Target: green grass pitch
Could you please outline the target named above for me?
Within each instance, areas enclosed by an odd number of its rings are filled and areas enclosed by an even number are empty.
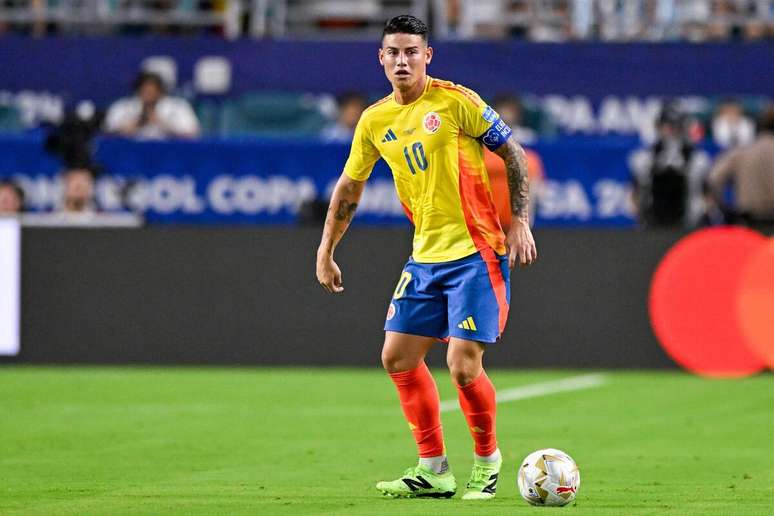
[[[609,372],[604,386],[500,404],[498,416],[498,435],[505,462],[496,501],[464,503],[457,496],[449,500],[384,500],[372,486],[377,480],[394,478],[415,461],[415,448],[388,377],[380,370],[205,368],[46,368],[3,365],[0,369],[0,514],[150,514],[539,514],[546,512],[568,514],[774,514],[774,378],[769,374],[743,380],[710,381],[675,372]],[[580,466],[582,482],[576,503],[564,508],[531,508],[519,498],[516,486],[516,466],[529,451],[554,446],[571,454]],[[472,446],[462,415],[457,411],[442,414],[451,466],[463,486],[471,464]],[[491,370],[490,375],[499,389],[572,376],[580,373]],[[436,373],[443,400],[455,395],[448,377],[439,368]]]

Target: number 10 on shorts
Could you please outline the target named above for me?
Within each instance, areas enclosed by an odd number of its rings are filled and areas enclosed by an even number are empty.
[[[413,278],[410,272],[403,271],[394,292],[393,299],[397,299],[401,298],[404,294],[409,282]]]

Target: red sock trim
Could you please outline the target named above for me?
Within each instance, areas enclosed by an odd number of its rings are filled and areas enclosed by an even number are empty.
[[[424,361],[420,365],[413,369],[405,371],[390,373],[388,373],[391,378],[396,385],[397,386],[403,386],[408,385],[415,381],[418,376],[422,374],[424,368],[429,374],[429,369]]]

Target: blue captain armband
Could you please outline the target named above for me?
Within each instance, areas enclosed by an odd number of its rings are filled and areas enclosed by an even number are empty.
[[[494,119],[492,124],[486,132],[478,138],[489,150],[494,151],[507,141],[507,139],[512,135],[512,130],[500,117]]]

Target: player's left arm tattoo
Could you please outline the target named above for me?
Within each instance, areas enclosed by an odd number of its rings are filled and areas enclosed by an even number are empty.
[[[349,201],[345,199],[342,199],[334,213],[335,220],[350,222],[354,216],[358,203]]]
[[[528,221],[529,217],[529,184],[526,155],[523,149],[512,136],[494,152],[504,160],[510,193],[510,201],[512,214],[524,220]]]
[[[346,174],[342,174],[334,189],[327,214],[320,247],[321,251],[332,255],[334,249],[346,231],[354,216],[365,185],[365,181],[356,181],[349,178]]]

